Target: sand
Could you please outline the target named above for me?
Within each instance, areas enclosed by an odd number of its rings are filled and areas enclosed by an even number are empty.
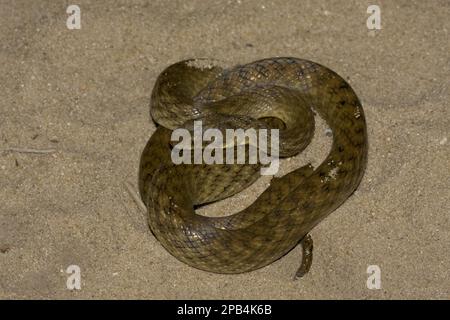
[[[376,1],[381,7],[381,30],[369,31],[366,26],[367,8],[373,1],[165,1],[79,1],[74,2],[81,7],[81,30],[69,30],[66,26],[68,1],[5,1],[0,4],[0,243],[0,298],[118,298],[173,299],[231,298],[242,299],[337,299],[450,298],[450,190],[449,19],[449,1]],[[147,140],[155,129],[149,118],[149,98],[156,76],[169,64],[189,57],[209,57],[227,61],[230,65],[273,56],[293,56],[314,60],[331,68],[346,78],[361,98],[367,119],[370,148],[368,168],[358,191],[311,232],[315,247],[312,271],[301,280],[291,281],[299,264],[301,251],[299,247],[268,267],[249,273],[237,275],[219,275],[196,270],[180,262],[166,252],[149,232],[144,215],[123,187],[125,180],[136,185],[139,156]],[[381,270],[381,289],[370,290],[366,286],[368,265],[378,265]],[[68,290],[66,268],[77,264],[81,271],[81,290]],[[57,150],[53,153],[35,154],[4,151],[13,147]],[[234,212],[245,204],[229,200],[224,206]]]

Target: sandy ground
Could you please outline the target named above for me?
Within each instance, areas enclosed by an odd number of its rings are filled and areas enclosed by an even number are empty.
[[[67,30],[67,1],[0,1],[0,151],[0,251],[0,298],[266,298],[270,299],[341,298],[450,298],[450,191],[449,19],[449,1],[376,1],[381,6],[382,30],[368,32],[366,8],[375,1],[201,1],[81,1],[73,1],[81,7],[82,30]],[[367,119],[370,144],[369,164],[360,188],[347,202],[313,230],[315,253],[312,271],[300,281],[292,281],[292,276],[299,264],[301,249],[297,248],[275,263],[258,271],[239,275],[218,275],[196,270],[176,260],[161,247],[148,230],[144,216],[123,187],[124,180],[135,184],[140,153],[155,128],[150,121],[148,107],[151,90],[158,73],[169,64],[188,57],[212,57],[236,64],[272,56],[292,56],[310,59],[330,67],[348,79],[362,101]],[[71,291],[66,288],[66,268],[73,263],[81,268],[81,290]],[[381,290],[369,290],[366,286],[368,265],[378,265],[381,269]],[[3,151],[11,147],[54,148],[57,152],[49,154],[32,154]],[[244,203],[229,201],[224,205],[234,211],[242,207]]]

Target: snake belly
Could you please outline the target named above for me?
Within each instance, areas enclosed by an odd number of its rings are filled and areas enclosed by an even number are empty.
[[[170,66],[160,74],[153,89],[151,103],[151,115],[158,125],[142,153],[139,174],[139,188],[142,199],[148,209],[149,225],[153,233],[166,250],[182,262],[199,269],[217,273],[242,273],[263,267],[280,258],[294,247],[323,219],[338,207],[355,191],[363,176],[366,165],[368,149],[366,122],[361,104],[356,94],[346,81],[330,69],[311,61],[295,58],[269,58],[227,69],[223,69],[215,64],[201,65],[192,60],[182,61]],[[171,160],[170,138],[172,130],[192,119],[197,119],[214,111],[214,106],[223,113],[229,107],[231,114],[240,112],[245,116],[261,117],[242,110],[247,103],[264,106],[256,109],[266,115],[277,118],[277,112],[266,111],[279,99],[284,99],[284,113],[291,112],[286,121],[300,115],[291,125],[295,126],[300,123],[300,129],[293,129],[284,136],[293,136],[292,132],[301,132],[302,138],[293,141],[302,150],[311,139],[310,114],[300,104],[309,106],[324,119],[334,135],[330,153],[318,168],[303,166],[279,178],[273,178],[268,188],[248,207],[240,212],[224,217],[206,217],[195,213],[195,206],[232,195],[252,183],[259,167],[238,165],[174,165]],[[263,102],[258,102],[258,96],[262,96]],[[268,94],[258,94],[258,89]]]

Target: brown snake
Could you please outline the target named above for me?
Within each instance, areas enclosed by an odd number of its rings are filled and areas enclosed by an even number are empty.
[[[365,118],[359,99],[347,82],[330,69],[310,61],[294,58],[270,58],[226,69],[214,64],[202,64],[203,60],[188,60],[179,62],[166,68],[157,79],[151,96],[151,114],[158,127],[149,140],[141,156],[139,178],[140,195],[148,209],[149,225],[159,242],[176,258],[196,268],[217,273],[240,273],[257,269],[269,264],[283,256],[301,241],[303,245],[303,263],[296,276],[301,276],[308,271],[312,257],[312,241],[308,234],[319,222],[338,207],[354,192],[361,180],[366,166],[368,148]],[[314,120],[311,108],[325,120],[333,133],[333,143],[327,158],[315,169],[310,165],[299,168],[279,178],[273,178],[269,187],[248,207],[240,212],[224,217],[206,217],[195,213],[196,206],[227,197],[245,188],[257,178],[258,165],[241,165],[173,164],[171,157],[171,131],[198,118],[210,124],[231,116],[246,124],[280,128],[280,156],[284,157],[293,155],[304,149],[314,134]],[[272,125],[271,118],[281,119],[282,125]]]

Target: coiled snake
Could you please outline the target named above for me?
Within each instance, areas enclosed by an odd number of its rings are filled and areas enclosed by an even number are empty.
[[[303,244],[303,262],[296,276],[302,276],[310,268],[312,255],[312,241],[308,234],[312,228],[344,202],[356,189],[362,178],[366,166],[368,146],[365,118],[359,99],[347,82],[330,69],[310,61],[294,58],[270,58],[226,69],[205,60],[188,60],[179,62],[166,68],[157,79],[151,96],[151,114],[158,127],[149,140],[141,156],[139,176],[139,186],[141,197],[148,209],[149,226],[160,243],[176,258],[196,268],[217,273],[242,273],[266,266],[284,255],[300,242]],[[292,156],[304,149],[310,141],[314,131],[314,110],[326,121],[333,134],[331,151],[321,165],[314,169],[311,165],[299,168],[280,178],[273,178],[269,187],[248,207],[240,212],[224,217],[208,217],[195,214],[195,208],[199,205],[228,197],[251,184],[258,176],[259,165],[243,164],[174,164],[171,159],[171,131],[179,127],[188,127],[192,120],[204,120],[208,127],[245,124],[250,127],[280,128],[280,157]]]

